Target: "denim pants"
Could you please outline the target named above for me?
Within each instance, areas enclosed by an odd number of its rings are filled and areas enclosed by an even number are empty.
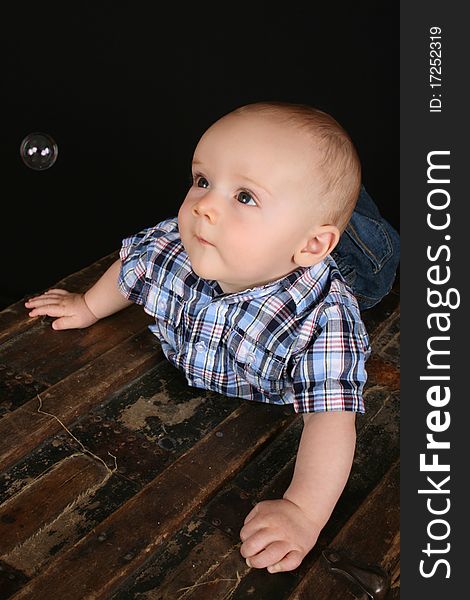
[[[382,217],[376,205],[362,185],[355,210],[348,225],[342,235],[338,244],[331,254],[338,266],[346,281],[352,289],[357,299],[361,310],[365,310],[375,305],[390,291],[394,281],[400,257],[400,246],[399,235],[391,225]]]

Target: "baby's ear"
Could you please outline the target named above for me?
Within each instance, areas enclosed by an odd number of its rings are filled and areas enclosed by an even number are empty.
[[[320,262],[326,255],[330,254],[339,241],[340,233],[337,227],[333,225],[323,225],[316,229],[314,233],[309,237],[307,241],[303,243],[295,253],[293,257],[294,262],[299,266],[306,267],[312,266]]]

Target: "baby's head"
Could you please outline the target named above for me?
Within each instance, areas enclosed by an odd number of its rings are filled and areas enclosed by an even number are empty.
[[[329,114],[307,106],[284,103],[256,103],[239,108],[220,119],[205,132],[195,150],[193,160],[193,183],[179,211],[178,219],[181,238],[194,270],[200,277],[218,281],[225,293],[237,292],[273,281],[301,267],[309,267],[321,261],[335,246],[353,211],[359,193],[361,177],[360,163],[353,144],[345,131]]]

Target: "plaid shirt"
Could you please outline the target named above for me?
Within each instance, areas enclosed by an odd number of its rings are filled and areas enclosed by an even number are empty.
[[[310,268],[301,268],[271,283],[236,293],[225,294],[216,281],[202,279],[195,274],[180,238],[177,219],[173,217],[124,240],[120,254],[122,264],[119,279],[120,290],[128,299],[143,306],[146,312],[156,318],[150,328],[160,341],[164,354],[173,365],[182,370],[191,386],[212,390],[224,395],[277,404],[293,404],[296,412],[333,411],[341,410],[364,412],[362,392],[366,379],[365,362],[370,352],[369,340],[355,299],[331,257]]]

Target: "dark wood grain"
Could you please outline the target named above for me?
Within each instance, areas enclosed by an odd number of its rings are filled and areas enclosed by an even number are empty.
[[[9,339],[17,336],[35,326],[37,319],[28,318],[28,311],[23,304],[28,298],[42,293],[47,290],[31,290],[30,294],[22,300],[0,311],[0,343],[3,343]],[[66,289],[71,292],[85,292],[118,257],[118,252],[113,253],[104,257],[85,268],[57,282],[52,288]]]
[[[379,563],[387,572],[395,571],[398,563],[399,548],[399,464],[397,461],[384,478],[332,541],[329,548],[344,551],[351,559],[361,563],[372,565]],[[340,598],[355,598],[359,600],[364,599],[364,592],[344,578],[328,571],[323,560],[318,559],[289,597],[289,600],[336,600]],[[382,557],[379,562],[376,557]]]
[[[244,405],[238,409],[209,434],[160,475],[81,540],[78,544],[60,557],[23,588],[16,597],[38,600],[49,598],[51,587],[61,599],[105,598],[134,570],[143,563],[156,546],[179,526],[187,516],[211,496],[225,480],[233,476],[261,446],[283,426],[285,419],[279,418],[279,413],[260,411],[254,406]],[[68,574],[67,580],[63,576],[64,572]],[[94,573],[93,579],[88,575]]]
[[[157,361],[162,359],[161,349],[155,345],[155,339],[145,330],[143,333],[127,340],[76,371],[41,394],[42,410],[55,416],[66,425],[70,423],[91,407],[105,401],[107,396],[145,372]],[[5,468],[22,457],[48,437],[60,430],[61,424],[51,416],[39,414],[39,398],[34,397],[14,412],[7,415],[0,421],[0,469]]]
[[[357,418],[357,446],[353,468],[346,487],[316,545],[296,571],[271,575],[266,570],[249,569],[240,554],[239,531],[247,514],[258,500],[280,497],[291,480],[303,420],[288,407],[262,405],[190,387],[183,374],[166,361],[156,338],[146,329],[151,320],[140,307],[133,306],[84,330],[54,332],[50,318],[29,319],[22,301],[0,312],[0,425],[0,600],[15,598],[45,599],[176,600],[190,599],[239,600],[249,598],[279,600],[364,598],[352,585],[328,574],[321,560],[321,549],[340,543],[354,558],[384,565],[392,577],[391,598],[398,598],[400,581],[397,484],[399,439],[399,302],[398,280],[391,293],[377,306],[363,314],[374,350],[367,364],[368,380],[364,396],[366,414]],[[52,286],[79,292],[85,291],[118,256],[115,252]]]
[[[78,496],[89,493],[92,488],[102,484],[109,475],[109,471],[105,466],[85,455],[72,455],[61,462],[41,477],[35,480],[18,494],[0,506],[0,546],[3,557],[8,561],[8,554],[59,516],[69,506],[75,502]]]

